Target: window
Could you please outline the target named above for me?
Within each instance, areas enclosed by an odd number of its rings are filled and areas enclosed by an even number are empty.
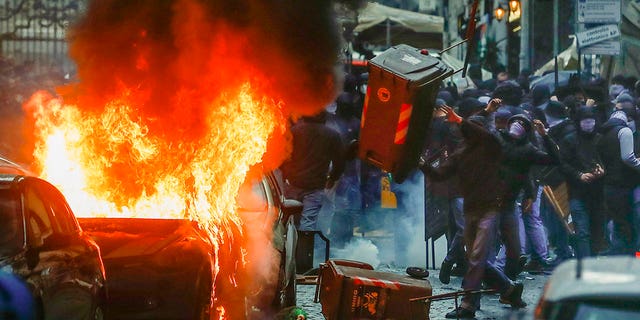
[[[27,186],[25,193],[25,207],[28,218],[29,232],[28,234],[29,242],[32,246],[38,247],[43,245],[45,239],[53,233],[53,229],[52,222],[49,215],[48,210],[43,200],[32,186]]]
[[[5,257],[13,255],[22,248],[24,241],[22,217],[20,209],[20,203],[19,198],[16,193],[8,189],[2,189],[0,192],[0,257]]]
[[[38,185],[39,193],[43,195],[44,200],[48,208],[51,212],[52,218],[55,222],[54,230],[56,233],[67,234],[73,234],[78,232],[79,230],[76,220],[66,201],[61,193],[53,186],[46,183],[42,183]]]

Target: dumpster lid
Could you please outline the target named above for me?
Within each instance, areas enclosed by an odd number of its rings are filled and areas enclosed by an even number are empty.
[[[423,78],[424,76],[423,72],[434,67],[440,62],[437,58],[421,53],[418,49],[405,45],[398,45],[393,47],[392,47],[371,60],[372,63],[412,80],[418,80]]]

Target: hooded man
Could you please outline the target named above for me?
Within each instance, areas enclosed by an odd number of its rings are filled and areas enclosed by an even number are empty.
[[[452,178],[446,181],[437,182],[427,178],[426,183],[427,210],[430,217],[446,217],[448,225],[446,238],[448,246],[447,254],[442,263],[438,279],[445,284],[449,284],[454,263],[462,270],[466,267],[463,234],[464,229],[463,200],[457,187],[457,175]],[[453,153],[462,140],[459,130],[455,124],[447,121],[447,116],[441,107],[446,106],[446,102],[438,97],[432,120],[431,131],[427,145],[429,161],[434,167],[445,161],[449,155]]]
[[[511,80],[507,80],[499,84],[493,92],[492,98],[502,99],[501,100],[503,104],[501,108],[506,108],[513,114],[520,114],[524,112],[520,106],[522,102],[523,94],[523,90],[517,82]]]
[[[633,228],[633,190],[638,184],[637,176],[640,171],[640,161],[634,151],[634,141],[633,132],[635,128],[635,120],[637,112],[634,105],[617,104],[617,108],[611,115],[609,120],[602,127],[602,138],[597,145],[599,154],[602,160],[605,173],[604,178],[604,196],[608,217],[613,223],[613,233],[609,250],[611,254],[633,254],[635,250],[636,235]]]
[[[503,157],[500,170],[501,177],[506,185],[503,196],[503,204],[500,211],[500,222],[499,229],[505,248],[506,260],[504,266],[505,274],[514,280],[520,272],[525,261],[520,262],[520,256],[524,253],[521,245],[519,229],[520,221],[516,204],[522,193],[521,208],[523,215],[531,213],[531,206],[537,195],[530,177],[531,167],[535,165],[550,165],[558,163],[557,147],[547,134],[541,121],[535,120],[535,129],[542,138],[545,148],[548,152],[535,146],[532,142],[534,133],[534,124],[524,115],[514,115],[508,119],[506,130],[500,131],[499,135],[503,152]]]
[[[548,125],[544,112],[548,104],[549,100],[551,96],[549,86],[543,84],[539,84],[534,87],[531,92],[533,109],[530,110],[534,119],[541,120],[547,127]]]
[[[577,258],[589,257],[593,251],[600,251],[598,247],[604,235],[604,220],[602,204],[602,183],[601,179],[604,173],[597,149],[597,144],[601,137],[597,132],[596,121],[597,116],[593,107],[584,106],[576,110],[577,132],[566,137],[566,143],[560,151],[562,163],[562,170],[566,177],[569,188],[570,207],[575,233],[575,243],[574,247]],[[596,241],[592,242],[591,231],[593,229]]]
[[[421,168],[427,178],[442,182],[457,173],[460,192],[464,199],[464,238],[467,250],[467,259],[468,267],[463,282],[463,288],[467,290],[479,290],[483,281],[496,288],[501,294],[500,302],[523,308],[526,304],[521,299],[523,288],[522,283],[514,283],[492,264],[487,261],[488,254],[492,253],[496,238],[496,227],[499,209],[502,201],[500,197],[503,193],[504,184],[499,175],[501,155],[501,147],[498,138],[485,129],[480,122],[476,122],[475,115],[468,120],[464,120],[449,107],[443,107],[443,111],[447,114],[448,121],[459,125],[464,141],[460,147],[439,166],[436,168],[424,163]],[[446,314],[446,318],[473,318],[479,304],[480,294],[464,295],[460,307]],[[494,112],[500,103],[500,99],[493,99],[487,106],[488,111]]]
[[[547,105],[544,112],[548,127],[548,134],[557,144],[560,150],[565,149],[568,142],[567,138],[576,134],[574,122],[569,118],[569,112],[567,107],[559,101],[554,100],[550,100]],[[567,232],[550,202],[542,198],[540,206],[540,212],[546,225],[550,242],[556,247],[556,262],[560,262],[567,259],[571,258],[572,254],[569,245],[569,240]],[[541,184],[556,187],[566,182],[566,178],[562,171],[561,166],[559,164],[551,166],[546,166],[544,173],[537,177]]]

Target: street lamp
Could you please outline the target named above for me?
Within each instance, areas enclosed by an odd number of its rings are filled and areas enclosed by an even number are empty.
[[[500,6],[498,6],[494,11],[494,15],[497,21],[501,21],[503,18],[505,14],[505,10]]]
[[[520,5],[519,1],[517,0],[510,0],[509,3],[509,7],[511,11],[511,12],[515,13],[518,9]]]
[[[521,15],[520,4],[520,0],[511,0],[507,3],[503,2],[498,4],[498,5],[494,10],[494,16],[498,22],[502,20],[506,14],[509,22],[519,19]],[[508,10],[503,7],[507,6]]]

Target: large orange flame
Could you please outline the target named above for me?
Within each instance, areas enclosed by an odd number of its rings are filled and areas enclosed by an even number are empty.
[[[138,217],[193,220],[209,232],[216,258],[227,250],[235,252],[241,265],[246,263],[247,250],[261,251],[260,247],[245,243],[246,239],[236,239],[242,223],[236,211],[236,196],[242,183],[253,176],[275,168],[288,156],[287,137],[288,117],[318,112],[335,94],[334,69],[338,54],[334,30],[328,18],[331,8],[330,1],[293,1],[284,6],[280,1],[128,0],[91,1],[86,17],[70,30],[70,55],[77,62],[79,82],[59,89],[56,95],[42,91],[35,94],[23,107],[28,118],[26,125],[33,139],[34,171],[57,186],[63,193],[78,217]],[[232,269],[227,274],[229,285],[236,286]],[[222,315],[230,312],[231,306],[218,307]],[[225,266],[213,266],[216,273]],[[301,54],[296,50],[308,50]]]
[[[35,152],[36,164],[43,177],[59,187],[68,200],[78,217],[105,217],[187,218],[198,221],[203,227],[221,223],[226,219],[235,220],[235,195],[251,167],[261,162],[270,137],[284,134],[286,121],[279,105],[265,97],[256,97],[248,83],[232,92],[225,93],[212,102],[206,119],[208,130],[198,141],[180,142],[164,140],[149,132],[147,123],[154,119],[141,119],[126,97],[109,102],[102,113],[83,112],[75,105],[65,105],[62,100],[41,92],[33,96],[26,107],[36,118],[35,125],[37,141]],[[114,166],[122,166],[119,177],[109,177]]]

